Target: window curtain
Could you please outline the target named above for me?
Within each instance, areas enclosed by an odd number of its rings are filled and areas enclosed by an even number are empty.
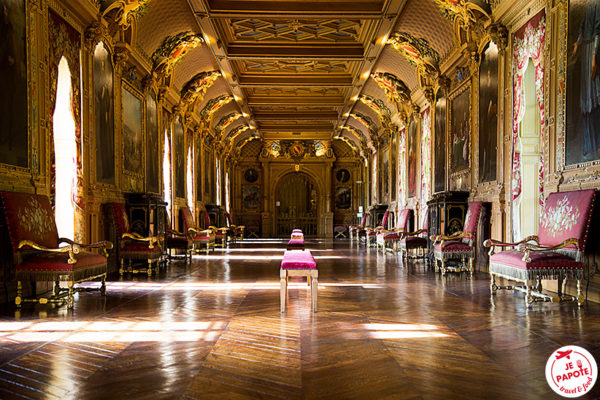
[[[420,217],[420,223],[419,227],[422,227],[424,222],[425,212],[427,208],[427,202],[430,198],[431,192],[431,118],[430,107],[423,111],[421,115],[422,127],[421,154],[421,187],[420,210],[419,219]]]
[[[81,133],[81,78],[80,74],[81,68],[80,62],[81,42],[81,35],[62,18],[50,10],[48,27],[49,31],[49,63],[50,86],[49,143],[54,143],[53,120],[53,115],[56,104],[56,96],[58,73],[58,66],[63,55],[68,63],[71,75],[72,97],[72,109],[75,125],[76,155],[75,163],[76,167],[75,182],[73,182],[72,200],[75,207],[75,241],[83,241],[84,225],[85,218],[83,212],[83,179]],[[50,176],[51,180],[50,199],[53,208],[55,203],[55,153],[50,151],[51,163]]]
[[[406,190],[405,186],[407,181],[407,175],[406,144],[406,128],[403,128],[399,134],[399,154],[398,161],[399,159],[398,194],[399,210],[403,209],[406,204]]]
[[[513,240],[520,240],[520,215],[519,210],[522,189],[521,162],[521,142],[519,138],[519,127],[525,113],[525,100],[523,90],[523,77],[530,58],[533,62],[535,69],[535,77],[536,95],[540,113],[540,123],[543,128],[545,120],[544,99],[544,51],[546,27],[545,20],[545,10],[542,10],[514,34],[513,53],[513,120],[512,161],[512,206]],[[544,135],[543,130],[540,136],[540,166],[538,175],[540,192],[539,198],[542,211],[544,207],[543,184],[543,174],[544,168],[543,159]]]
[[[196,215],[195,212],[195,207],[193,185],[193,169],[192,171],[193,165],[193,146],[190,145],[188,148],[187,157],[186,185],[187,191],[187,200],[188,206],[192,214],[192,215]],[[191,139],[191,135],[189,142],[191,143],[192,137]]]

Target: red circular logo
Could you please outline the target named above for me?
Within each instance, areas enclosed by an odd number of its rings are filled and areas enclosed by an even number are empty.
[[[564,397],[573,398],[581,396],[589,392],[596,382],[598,373],[597,366],[594,358],[588,351],[581,347],[577,346],[565,346],[555,351],[549,358],[546,365],[546,376],[549,386],[558,394]]]

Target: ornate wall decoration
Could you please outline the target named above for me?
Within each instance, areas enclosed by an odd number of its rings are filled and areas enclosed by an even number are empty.
[[[128,28],[134,18],[143,14],[147,10],[150,0],[100,0],[100,9],[102,16],[113,21],[124,29]]]
[[[370,75],[385,92],[389,102],[399,104],[406,104],[408,105],[412,103],[411,96],[411,92],[404,82],[395,75],[387,72],[384,73],[380,72],[375,72]]]
[[[262,154],[263,157],[284,158],[288,158],[298,162],[303,159],[310,158],[329,158],[333,157],[333,152],[331,151],[331,144],[329,141],[317,140],[276,140],[274,141],[267,141],[264,146]]]
[[[435,112],[434,119],[435,117],[435,144],[434,152],[435,156],[434,177],[434,192],[440,192],[446,190],[446,153],[447,155],[446,145],[447,99],[444,90],[440,89],[436,95]]]
[[[391,120],[391,112],[387,107],[382,100],[373,97],[368,95],[361,95],[359,99],[362,103],[366,105],[374,111],[376,112],[380,120],[384,126],[388,126]]]
[[[540,117],[540,125],[544,126],[545,117],[544,96],[544,53],[546,29],[545,10],[542,10],[514,34],[512,63],[513,77],[513,120],[512,127],[513,131],[512,140],[513,145],[511,186],[513,205],[513,239],[520,238],[520,215],[519,211],[522,188],[520,143],[519,132],[520,124],[525,114],[525,103],[523,95],[523,78],[530,59],[534,62],[535,70],[535,80],[536,94]],[[544,166],[543,143],[544,133],[540,137],[540,150],[539,188],[540,210],[544,210],[544,197],[543,193],[544,181]]]
[[[241,125],[234,128],[226,135],[225,140],[230,141],[228,142],[233,143],[236,138],[244,132],[245,132],[251,128],[247,125]]]
[[[365,126],[368,130],[370,135],[372,136],[376,136],[377,134],[378,128],[374,121],[368,116],[358,112],[353,113],[349,116],[355,119]]]
[[[270,19],[247,18],[243,19],[232,19],[231,26],[235,40],[250,41],[279,40],[296,42],[316,40],[324,40],[334,42],[350,41],[351,42],[358,41],[362,25],[360,20],[341,19],[305,20],[290,19],[292,20]]]
[[[482,53],[481,61],[479,71],[479,153],[478,171],[479,182],[488,182],[496,180],[497,164],[498,100],[498,47],[491,41]]]
[[[425,89],[432,86],[439,75],[439,67],[440,55],[429,44],[427,40],[421,38],[417,38],[405,32],[395,32],[389,40],[388,38],[388,43],[392,45],[394,49],[404,56],[411,65],[416,68],[419,78],[421,87]]]
[[[368,141],[363,132],[359,129],[353,127],[353,126],[346,125],[341,128],[341,129],[349,132],[355,136],[361,143],[367,143]]]
[[[0,28],[2,32],[2,39],[3,43],[0,47],[0,94],[0,108],[3,114],[0,120],[0,163],[27,168],[28,166],[29,138],[27,134],[28,130],[27,70],[28,66],[27,59],[26,34],[26,10],[25,1],[19,1],[3,2],[0,14]]]
[[[422,124],[421,133],[421,172],[420,215],[420,225],[422,228],[424,221],[423,219],[426,214],[425,211],[427,208],[427,201],[430,200],[431,194],[431,113],[429,107],[421,113],[421,120]]]
[[[93,89],[94,97],[94,131],[96,159],[96,181],[100,183],[111,184],[115,184],[115,148],[114,125],[114,74],[111,54],[102,41],[96,45],[93,57],[93,75],[94,85]]]
[[[217,71],[206,71],[197,74],[185,84],[181,92],[181,103],[192,107],[197,101],[201,101],[208,88],[210,88],[217,78],[221,76],[221,73]]]
[[[204,107],[200,112],[200,116],[205,120],[210,120],[216,111],[217,111],[223,106],[229,103],[234,100],[232,96],[228,95],[221,95],[208,101]]]
[[[491,19],[491,8],[489,0],[434,0],[439,6],[444,16],[454,22],[455,30],[455,39],[461,44],[472,42],[477,43],[480,38],[484,36],[484,32],[483,28],[487,22]]]
[[[152,55],[151,58],[153,65],[152,72],[165,77],[169,77],[175,65],[192,49],[203,43],[203,39],[194,32],[182,32],[173,36],[168,36],[159,47]]]
[[[175,175],[174,179],[175,197],[181,198],[185,198],[185,190],[186,170],[185,159],[186,155],[185,148],[185,132],[181,117],[177,117],[173,126],[173,136],[172,140],[173,146],[173,168]]]
[[[221,118],[217,124],[215,125],[215,129],[218,133],[222,132],[235,121],[243,116],[241,113],[237,112],[233,112],[228,114]]]
[[[415,197],[417,192],[417,170],[418,148],[419,139],[418,134],[418,124],[414,117],[410,119],[406,135],[407,178],[408,178],[407,192],[409,198]]]
[[[360,152],[360,150],[356,144],[352,141],[345,137],[341,136],[336,136],[335,135],[334,140],[339,140],[347,144],[352,150],[355,154],[359,154]],[[361,155],[364,159],[364,154],[362,154]]]

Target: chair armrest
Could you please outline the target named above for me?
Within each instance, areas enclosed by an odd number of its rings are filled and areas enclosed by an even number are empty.
[[[536,246],[540,245],[539,244],[539,239],[536,235],[532,235],[525,238],[518,242],[510,243],[512,242],[504,242],[493,239],[488,239],[483,242],[484,247],[488,247],[491,249],[488,253],[490,256],[494,254],[495,248],[496,247],[506,248],[511,247],[521,247],[526,244],[530,242],[535,242]]]
[[[113,249],[113,243],[109,241],[100,241],[95,243],[87,244],[78,243],[71,240],[67,238],[59,238],[58,243],[67,243],[70,245],[74,245],[79,247],[83,249],[101,249],[106,257],[108,257],[108,250]]]
[[[427,229],[419,229],[419,230],[412,232],[402,232],[403,236],[416,236],[427,232]]]
[[[530,252],[540,252],[556,250],[572,245],[577,245],[579,242],[577,238],[570,238],[554,246],[542,246],[537,243],[524,243],[518,247],[518,251],[523,253],[524,255],[522,259],[525,262],[530,262]]]
[[[23,240],[19,242],[18,247],[20,249],[24,247],[30,247],[36,250],[51,253],[68,253],[69,257],[68,262],[70,264],[75,264],[77,261],[74,256],[80,252],[80,247],[76,244],[68,244],[67,246],[56,248],[48,248],[32,241],[27,240]]]
[[[430,240],[434,242],[435,245],[437,242],[441,242],[449,240],[457,240],[466,237],[470,236],[470,235],[461,231],[458,231],[451,235],[432,235],[430,236]]]
[[[138,241],[144,242],[148,242],[149,244],[148,248],[153,249],[155,244],[160,244],[160,238],[156,236],[147,237],[143,237],[140,235],[136,233],[124,233],[122,236],[123,239],[127,238]]]

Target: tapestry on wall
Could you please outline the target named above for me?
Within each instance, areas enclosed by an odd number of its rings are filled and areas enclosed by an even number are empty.
[[[568,23],[567,55],[566,132],[566,164],[575,164],[600,159],[600,73],[595,66],[598,61],[600,33],[600,0],[571,0],[569,4]]]
[[[407,169],[408,179],[408,197],[411,198],[416,196],[417,186],[417,178],[418,136],[417,138],[418,130],[418,126],[414,118],[411,118],[407,132],[407,159],[408,165]]]
[[[491,41],[482,54],[479,73],[479,182],[487,182],[496,180],[497,162],[497,143],[498,121],[498,47]]]
[[[421,176],[420,211],[419,215],[420,221],[420,226],[423,226],[423,219],[426,214],[425,211],[427,207],[427,202],[430,198],[431,194],[431,116],[430,109],[429,107],[421,113],[422,128],[421,143]]]
[[[0,108],[3,112],[0,122],[0,163],[12,165],[24,168],[28,167],[28,150],[29,146],[28,131],[27,78],[26,18],[24,0],[10,0],[1,2],[0,7],[0,64]]]

